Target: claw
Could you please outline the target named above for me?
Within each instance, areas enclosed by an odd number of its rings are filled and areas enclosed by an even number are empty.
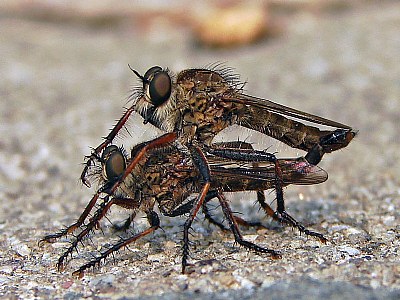
[[[280,252],[274,251],[274,253],[271,253],[271,258],[275,260],[282,259],[282,256]]]
[[[72,274],[72,276],[77,278],[78,279],[82,279],[84,276],[84,271],[78,270],[76,272],[75,270]]]

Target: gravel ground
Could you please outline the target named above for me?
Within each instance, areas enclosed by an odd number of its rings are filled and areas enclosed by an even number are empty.
[[[400,299],[399,235],[400,185],[400,122],[400,38],[400,2],[386,2],[378,7],[371,4],[344,12],[327,14],[295,13],[281,36],[242,48],[226,50],[197,47],[185,32],[150,29],[145,35],[132,28],[121,30],[86,27],[82,25],[48,23],[3,17],[0,21],[0,91],[1,95],[0,160],[0,295],[4,298],[51,298],[77,299],[82,297],[108,299],[135,298],[200,299],[287,298],[310,299]],[[128,62],[141,72],[154,65],[168,66],[173,71],[223,61],[237,70],[248,83],[247,92],[354,126],[360,133],[347,148],[325,157],[321,165],[330,175],[328,182],[316,186],[288,187],[285,193],[289,212],[315,230],[324,233],[330,240],[326,245],[300,235],[297,231],[281,227],[261,215],[253,204],[254,194],[229,195],[235,209],[248,219],[261,219],[269,229],[243,229],[244,238],[284,252],[281,261],[251,253],[234,245],[232,236],[217,229],[199,217],[194,226],[192,253],[193,273],[180,275],[180,247],[182,218],[162,218],[163,229],[122,251],[99,268],[87,273],[83,279],[76,279],[70,274],[81,264],[117,239],[107,221],[103,222],[104,234],[98,231],[74,256],[63,272],[57,272],[55,266],[58,257],[67,245],[67,240],[39,246],[37,241],[45,235],[73,222],[83,210],[93,191],[82,187],[78,181],[83,156],[90,152],[89,146],[97,146],[121,112],[136,80],[127,67]],[[159,135],[159,131],[144,125],[138,116],[131,119],[132,139],[119,141],[127,147]],[[235,128],[222,138],[259,141],[259,136]],[[275,141],[263,140],[257,147],[277,150],[279,155],[288,149]],[[123,210],[113,208],[110,220],[122,220],[128,214]]]

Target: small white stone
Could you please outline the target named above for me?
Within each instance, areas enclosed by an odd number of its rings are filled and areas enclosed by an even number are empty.
[[[349,226],[347,225],[333,225],[335,226],[331,226],[329,229],[330,233],[331,232],[341,231],[349,228]]]
[[[44,261],[49,259],[51,256],[51,254],[49,253],[44,253],[42,256],[42,260],[44,260]]]
[[[108,275],[98,276],[92,279],[90,279],[89,286],[93,288],[100,285],[112,285],[115,279],[115,275],[111,274],[106,274]]]
[[[348,254],[352,256],[359,255],[360,253],[361,252],[357,249],[349,246],[343,245],[344,246],[339,246],[338,249],[339,251],[348,253]]]
[[[358,234],[362,233],[362,231],[358,229],[353,227],[350,227],[345,231],[349,234]]]
[[[26,244],[18,243],[13,245],[12,244],[12,249],[18,254],[23,257],[26,257],[30,255],[31,251],[31,250]]]
[[[379,281],[374,279],[372,280],[371,280],[370,284],[373,289],[379,288],[381,285]]]
[[[165,256],[163,254],[159,253],[160,254],[152,254],[147,256],[147,260],[153,262],[161,262],[166,260]]]
[[[186,281],[188,278],[189,277],[185,274],[179,274],[176,278],[178,279],[176,280],[182,281]]]

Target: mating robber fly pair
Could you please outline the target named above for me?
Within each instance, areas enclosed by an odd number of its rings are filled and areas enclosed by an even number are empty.
[[[209,212],[207,205],[210,200],[217,199],[237,243],[257,253],[266,253],[275,258],[281,257],[278,251],[262,247],[243,239],[237,225],[252,225],[233,214],[223,192],[256,191],[258,202],[265,213],[280,222],[298,229],[301,233],[318,238],[322,243],[327,241],[323,235],[307,229],[286,212],[282,189],[289,184],[309,185],[324,182],[328,177],[326,172],[317,166],[324,154],[346,147],[356,134],[352,127],[262,99],[243,94],[244,85],[228,68],[190,69],[182,71],[175,76],[167,69],[156,66],[151,68],[143,75],[131,69],[142,83],[132,94],[132,103],[105,139],[87,158],[81,179],[85,185],[90,186],[90,179],[95,179],[99,187],[87,206],[77,221],[60,232],[43,237],[43,241],[52,242],[61,237],[79,230],[70,246],[58,259],[58,268],[62,269],[67,259],[87,235],[100,226],[100,222],[113,204],[130,210],[131,214],[122,227],[127,229],[139,211],[146,214],[150,228],[121,240],[73,273],[81,277],[86,269],[97,265],[115,251],[160,228],[160,220],[153,207],[157,205],[162,214],[170,217],[187,215],[183,230],[182,267],[183,274],[188,264],[189,248],[189,230],[200,209],[211,223],[224,228]],[[304,157],[284,159],[278,159],[274,154],[254,149],[249,143],[240,142],[213,143],[213,138],[224,129],[235,124],[255,130],[285,143],[290,146],[307,152]],[[150,123],[168,133],[157,138],[134,146],[129,154],[112,143],[133,112],[139,113],[144,119],[144,123]],[[276,211],[267,204],[264,191],[274,189],[277,206]],[[322,131],[321,126],[333,128]]]

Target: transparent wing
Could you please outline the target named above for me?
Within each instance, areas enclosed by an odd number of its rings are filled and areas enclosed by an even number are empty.
[[[219,161],[214,158],[210,163],[211,173],[214,180],[225,180],[229,178],[230,182],[251,181],[255,181],[269,183],[273,184],[275,179],[275,168],[274,164],[267,162],[262,162],[257,164],[245,162]],[[279,159],[278,161],[282,172],[282,176],[284,184],[309,185],[322,183],[328,179],[328,173],[321,168],[310,164],[306,161],[302,159]]]
[[[273,102],[269,100],[251,96],[245,94],[239,93],[234,93],[223,96],[223,100],[240,103],[247,106],[251,106],[255,107],[259,109],[264,109],[270,112],[272,112],[291,118],[308,121],[309,122],[337,128],[352,129],[350,126],[308,113],[298,110]]]

